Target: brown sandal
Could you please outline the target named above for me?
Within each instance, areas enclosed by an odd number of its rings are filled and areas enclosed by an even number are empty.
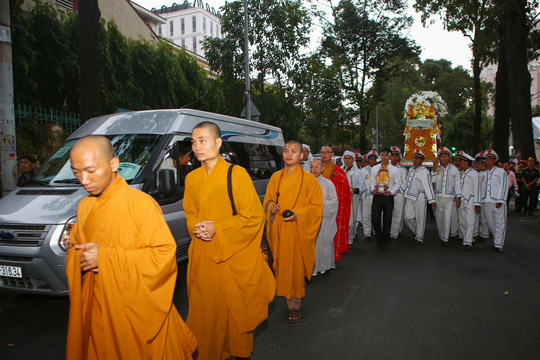
[[[290,309],[288,313],[288,322],[291,323],[295,323],[300,321],[302,317],[302,315],[301,310],[294,309]]]

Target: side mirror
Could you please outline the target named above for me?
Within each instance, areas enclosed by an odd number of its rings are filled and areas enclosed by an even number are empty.
[[[170,169],[161,169],[158,173],[159,184],[158,188],[160,193],[164,195],[167,198],[172,197],[175,193],[176,188],[175,185],[175,175],[174,170]]]

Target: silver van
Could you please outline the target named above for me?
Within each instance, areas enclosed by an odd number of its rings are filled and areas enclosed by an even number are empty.
[[[79,201],[88,194],[72,173],[69,157],[70,149],[77,139],[89,135],[103,135],[110,139],[120,160],[119,173],[131,186],[151,194],[161,206],[165,218],[177,243],[177,261],[186,260],[190,239],[186,226],[182,203],[185,175],[200,164],[191,153],[190,133],[194,126],[203,121],[212,121],[220,126],[223,140],[222,155],[227,161],[243,166],[252,177],[256,189],[262,201],[270,175],[282,167],[281,154],[284,143],[281,129],[269,125],[228,116],[188,109],[128,112],[108,115],[90,119],[71,135],[66,141],[43,165],[27,185],[16,189],[0,200],[0,288],[22,292],[60,295],[68,293],[65,271],[65,258],[70,232],[76,220],[76,211]]]

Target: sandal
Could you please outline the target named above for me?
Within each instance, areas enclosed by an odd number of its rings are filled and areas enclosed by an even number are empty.
[[[288,313],[288,322],[291,323],[295,323],[300,321],[302,317],[302,315],[301,310],[294,309],[290,309]]]

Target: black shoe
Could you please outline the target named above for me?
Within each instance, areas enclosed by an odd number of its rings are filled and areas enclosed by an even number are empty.
[[[504,253],[503,249],[501,248],[494,247],[495,252],[502,253]]]
[[[472,251],[472,246],[470,245],[464,245],[464,250],[467,251]]]
[[[449,243],[445,241],[441,240],[441,245],[445,247],[449,247]]]
[[[388,252],[388,248],[387,244],[381,244],[380,247],[381,251],[386,252]]]
[[[482,243],[486,242],[487,239],[480,236],[478,236],[476,240],[478,242],[482,242]]]
[[[398,239],[394,237],[392,237],[391,236],[390,241],[395,244],[395,242],[396,244]]]
[[[364,242],[370,242],[371,241],[371,237],[369,236],[368,236],[364,238]]]
[[[349,250],[353,249],[354,247],[354,245],[353,244],[349,244]]]
[[[422,242],[418,240],[414,240],[414,243],[412,244],[417,245],[422,245]]]

